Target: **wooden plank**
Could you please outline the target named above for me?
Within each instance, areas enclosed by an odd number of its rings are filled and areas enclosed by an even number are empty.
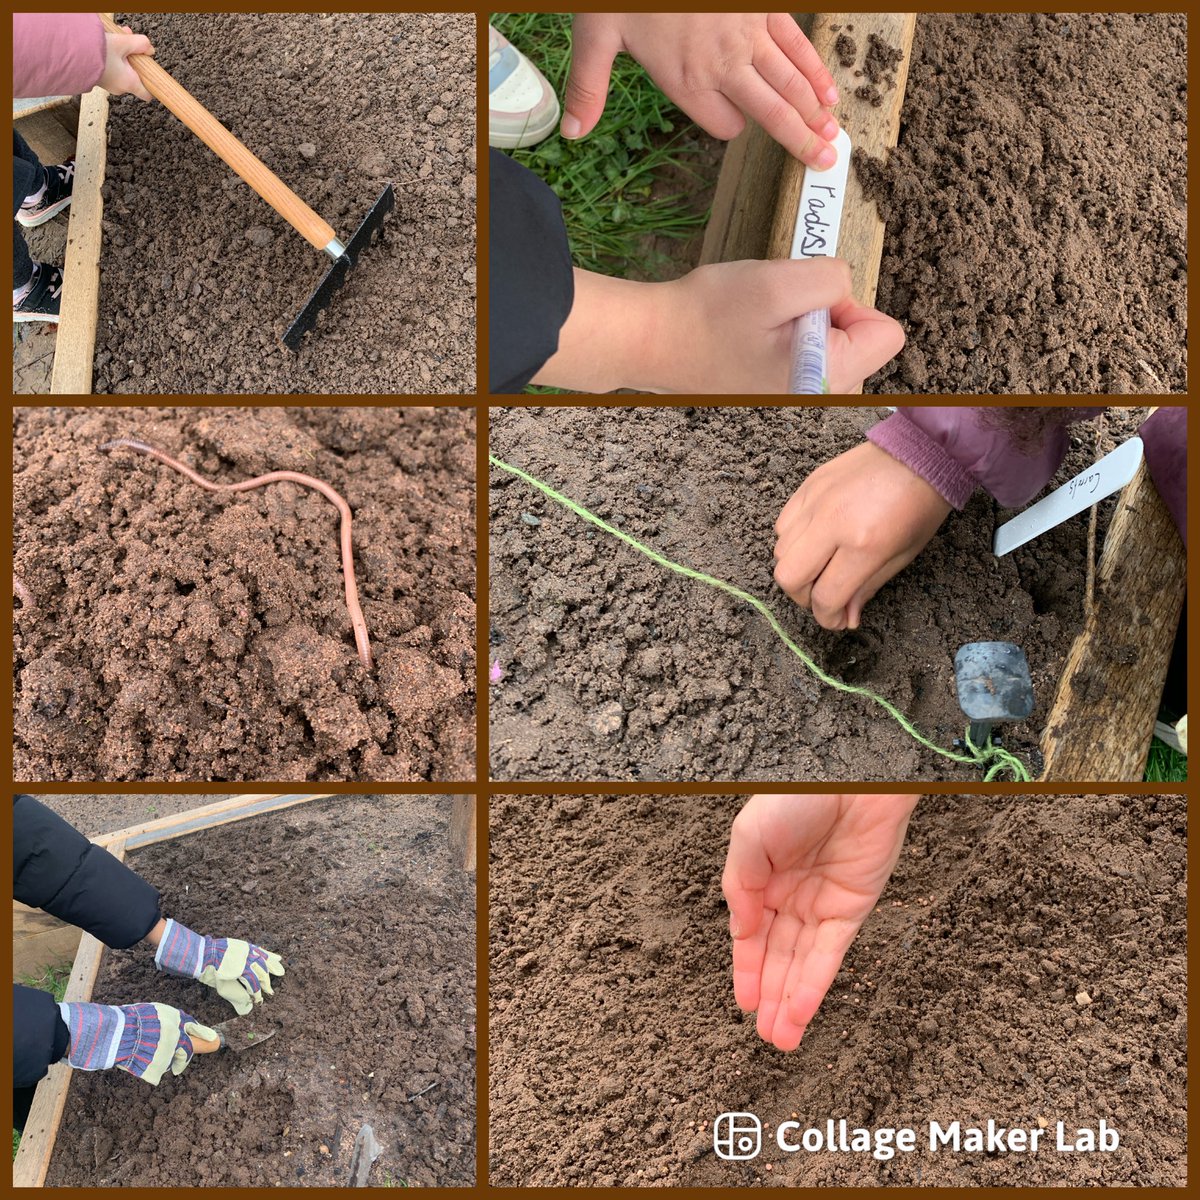
[[[13,1161],[13,1186],[18,1187],[39,1187],[44,1184],[71,1080],[72,1068],[64,1061],[52,1065],[46,1077],[38,1085],[17,1153]],[[90,999],[105,948],[97,939],[86,933],[80,939],[79,950],[64,993],[64,1000],[70,1002],[86,1002]],[[120,860],[124,859],[125,849],[124,843],[118,842],[108,846],[108,851]]]
[[[18,131],[43,164],[61,164],[76,154],[76,139],[50,111],[41,111],[22,118],[16,125]]]
[[[476,805],[474,796],[454,796],[450,827],[450,841],[452,853],[465,871],[476,871]]]
[[[267,794],[232,797],[190,810],[136,825],[91,839],[98,845],[108,846],[119,841],[131,850],[270,812],[277,811],[315,800],[329,798],[330,794]]]
[[[14,98],[13,103],[13,122],[28,116],[68,104],[74,97],[70,96],[49,96],[36,98]]]
[[[80,930],[40,910],[28,907],[13,900],[13,979],[16,984],[32,978],[40,978],[47,967],[72,962],[76,955],[80,940]]]
[[[744,131],[729,143],[725,151],[700,256],[701,264],[768,258],[777,194],[788,153],[756,123],[750,122]]]
[[[51,384],[51,394],[91,394],[93,358],[98,313],[100,255],[102,246],[103,183],[105,174],[107,145],[106,127],[109,101],[108,93],[98,86],[85,96],[81,105],[76,150],[76,169],[69,223],[60,318]]]
[[[1096,571],[1095,603],[1071,649],[1042,739],[1045,762],[1043,780],[1089,782],[1130,782],[1142,780],[1186,590],[1186,550],[1144,464],[1120,496]]]
[[[816,16],[810,40],[832,74],[842,99],[836,113],[856,149],[878,159],[896,144],[915,27],[915,13],[841,13]],[[855,173],[851,170],[844,205],[837,254],[851,264],[856,298],[866,305],[874,304],[885,230],[874,203],[865,198]],[[853,95],[864,79],[854,77],[855,66],[842,68],[834,52],[835,39],[851,25],[851,36],[858,46],[857,63],[862,63],[871,34],[904,54],[895,71],[895,89],[882,91],[882,105],[877,108]],[[789,256],[805,170],[803,163],[788,157],[782,170],[768,252],[769,257]]]

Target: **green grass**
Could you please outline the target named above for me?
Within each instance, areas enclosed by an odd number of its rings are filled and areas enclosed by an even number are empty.
[[[685,238],[706,222],[708,212],[695,210],[688,185],[703,186],[690,165],[697,151],[697,127],[665,98],[639,65],[626,54],[617,56],[604,115],[594,131],[579,141],[569,143],[555,133],[536,147],[508,152],[546,181],[560,198],[573,258],[583,270],[653,279],[661,276],[668,257],[652,248],[654,237]],[[492,13],[491,22],[539,67],[561,99],[564,93],[571,52],[571,18],[561,13]]]
[[[1151,744],[1144,777],[1146,782],[1184,782],[1187,778],[1187,757],[1155,737]]]
[[[71,970],[70,964],[58,964],[44,967],[39,975],[23,977],[20,982],[29,987],[51,992],[56,1001],[62,1001]],[[14,1127],[13,1134],[13,1157],[15,1158],[20,1142],[20,1134]]]

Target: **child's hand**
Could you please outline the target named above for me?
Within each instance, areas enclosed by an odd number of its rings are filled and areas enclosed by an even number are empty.
[[[604,111],[614,56],[623,49],[639,62],[666,96],[713,136],[728,140],[742,131],[747,116],[754,119],[790,153],[808,165],[831,166],[837,155],[830,144],[839,127],[828,108],[839,100],[832,77],[790,14],[579,13],[574,16],[574,45],[561,129],[564,138],[578,138],[590,132]]]
[[[806,312],[828,307],[832,323],[828,343],[828,364],[831,392],[844,393],[853,389],[902,349],[905,335],[896,320],[852,300],[849,267],[838,259],[749,261],[702,266],[680,279],[660,284],[638,283],[575,270],[575,302],[560,335],[558,350],[537,373],[535,383],[597,393],[625,387],[642,391],[693,394],[785,394],[789,377],[793,319]]]
[[[97,84],[113,95],[132,94],[147,102],[152,98],[127,60],[130,55],[137,54],[154,55],[154,48],[146,35],[133,35],[129,27],[123,27],[123,34],[106,33],[106,64]]]
[[[734,822],[721,886],[730,909],[735,999],[742,1011],[757,1011],[757,1033],[782,1051],[795,1049],[837,974],[846,951],[875,904],[898,859],[910,814],[920,797],[909,795],[757,795],[750,797]]]
[[[832,630],[858,627],[863,608],[880,587],[911,562],[932,537],[952,508],[929,483],[876,445],[867,442],[840,455],[815,470],[788,501],[776,522],[775,581],[797,604],[810,609],[819,625]]]

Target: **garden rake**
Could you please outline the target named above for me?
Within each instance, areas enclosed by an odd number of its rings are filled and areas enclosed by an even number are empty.
[[[151,96],[160,101],[316,249],[324,251],[334,261],[284,335],[283,343],[294,352],[305,334],[314,328],[318,314],[327,307],[394,206],[394,191],[389,182],[347,244],[338,239],[336,231],[212,115],[151,57],[132,54],[127,60]],[[99,14],[105,29],[111,33],[123,32],[107,14]]]

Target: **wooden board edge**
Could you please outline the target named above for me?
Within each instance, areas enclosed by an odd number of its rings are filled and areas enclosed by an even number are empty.
[[[106,167],[109,94],[97,86],[83,98],[80,110],[76,148],[76,166],[66,248],[60,316],[51,381],[51,394],[92,394],[93,361],[98,314],[100,261],[102,244],[103,186]]]
[[[329,798],[334,794],[310,794],[283,793],[237,796],[97,837],[92,839],[97,844],[111,848],[112,844],[119,842],[131,850],[257,816],[281,810],[312,801]]]
[[[46,1078],[39,1083],[13,1164],[13,1187],[42,1187],[45,1181],[70,1086],[72,1069],[65,1061],[51,1065]],[[86,1002],[90,1000],[105,948],[103,944],[89,934],[83,933],[64,995],[64,1002]],[[108,851],[120,860],[124,860],[125,844],[119,841],[108,846]]]
[[[1097,570],[1096,605],[1072,644],[1040,739],[1045,761],[1041,781],[1097,783],[1141,782],[1155,729],[1160,700],[1186,590],[1186,552],[1144,461],[1132,481],[1123,491],[1109,527]],[[1076,696],[1076,682],[1129,668],[1113,656],[1114,621],[1133,634],[1147,627],[1154,638],[1152,661],[1136,663],[1142,705],[1137,712],[1130,711],[1139,699],[1122,687],[1122,721],[1130,729],[1123,754],[1113,754],[1090,719],[1082,726],[1074,716],[1077,711],[1088,715],[1097,703],[1087,695]],[[1115,593],[1128,587],[1144,588],[1150,604],[1161,608],[1167,619],[1142,623],[1124,602],[1119,612],[1105,607]],[[1149,542],[1157,547],[1151,558],[1160,571],[1160,577],[1151,581],[1126,567],[1132,553]],[[1100,699],[1106,699],[1110,685],[1100,682]],[[1170,549],[1160,543],[1163,538],[1175,538],[1176,546]]]

